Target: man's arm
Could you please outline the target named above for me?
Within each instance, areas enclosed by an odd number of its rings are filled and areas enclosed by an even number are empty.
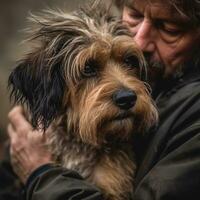
[[[29,178],[27,182],[25,194],[27,200],[37,199],[40,200],[60,200],[75,199],[80,200],[84,199],[91,200],[102,200],[103,198],[101,192],[95,187],[84,180],[83,179],[79,174],[73,171],[65,169],[61,167],[57,166],[51,166],[43,165],[35,171],[33,173]],[[38,173],[41,169],[47,167],[43,173],[37,174],[34,178],[34,173]]]

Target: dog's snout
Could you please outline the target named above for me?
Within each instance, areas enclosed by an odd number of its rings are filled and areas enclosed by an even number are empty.
[[[137,98],[137,96],[135,92],[129,89],[121,89],[117,91],[113,94],[113,100],[116,105],[121,109],[127,110],[131,108],[135,105]]]

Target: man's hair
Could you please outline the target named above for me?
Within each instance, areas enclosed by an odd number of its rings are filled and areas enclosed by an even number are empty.
[[[165,0],[165,2],[168,1],[168,3],[174,7],[180,14],[185,16],[189,18],[191,25],[196,26],[194,27],[199,27],[200,25],[200,0]],[[115,2],[116,6],[120,9],[122,9],[124,5],[127,5],[134,1],[135,0],[115,0]],[[150,2],[154,0],[146,0]],[[159,0],[161,1],[163,0]]]
[[[199,27],[200,25],[200,0],[168,0],[180,14],[184,15],[189,18],[190,22],[196,27]]]

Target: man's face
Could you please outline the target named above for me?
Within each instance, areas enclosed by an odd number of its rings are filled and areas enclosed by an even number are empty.
[[[199,29],[195,29],[191,28],[191,24],[186,16],[181,15],[171,6],[166,3],[168,1],[151,1],[151,3],[147,0],[133,0],[131,3],[124,7],[123,14],[123,20],[128,24],[135,40],[138,45],[145,53],[149,54],[149,65],[163,68],[163,76],[167,77],[175,72],[182,65],[187,61],[192,58],[192,56],[199,46],[200,42],[200,33]]]

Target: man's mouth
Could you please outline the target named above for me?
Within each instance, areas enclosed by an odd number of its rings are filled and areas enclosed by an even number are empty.
[[[163,62],[162,64],[160,61],[156,61],[150,53],[144,53],[144,56],[146,60],[148,66],[147,67],[151,69],[163,70],[164,68]]]

